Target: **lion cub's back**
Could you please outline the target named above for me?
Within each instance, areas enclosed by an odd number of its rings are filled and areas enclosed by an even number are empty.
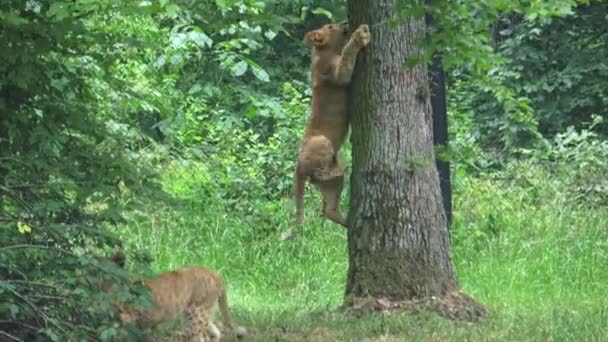
[[[171,319],[176,315],[182,313],[191,306],[202,306],[210,308],[214,305],[221,291],[221,282],[214,272],[205,268],[196,266],[191,266],[179,270],[163,273],[157,278],[145,280],[146,284],[151,290],[156,307],[148,312],[149,319],[156,321],[161,321]]]
[[[198,266],[193,266],[183,269],[184,277],[189,280],[190,284],[192,284],[191,291],[191,300],[193,305],[201,305],[205,307],[210,308],[216,303],[219,297],[223,292],[223,285],[221,280],[215,272],[206,268]]]

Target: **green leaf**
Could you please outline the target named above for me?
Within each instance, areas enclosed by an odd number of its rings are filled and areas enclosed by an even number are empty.
[[[102,341],[111,341],[113,337],[117,336],[117,330],[113,327],[109,327],[109,328],[102,330],[100,336]]]
[[[241,76],[246,72],[248,68],[248,64],[244,61],[241,61],[237,63],[231,68],[231,72],[236,76]]]
[[[168,4],[165,8],[165,12],[169,17],[174,18],[176,17],[180,10],[179,6],[175,4]]]
[[[327,16],[330,20],[333,20],[333,14],[329,11],[323,8],[319,7],[317,7],[311,12],[318,15],[323,15]]]
[[[29,22],[27,19],[15,14],[11,13],[0,13],[0,22],[5,23],[12,26],[19,26],[28,24]]]
[[[277,33],[277,32],[270,30],[268,32],[267,30],[264,34],[267,39],[272,40],[276,37]]]
[[[267,72],[263,69],[258,66],[256,66],[252,65],[252,71],[255,76],[260,80],[264,82],[269,82],[270,80],[270,78]]]
[[[50,5],[48,12],[47,10],[47,16],[50,18],[60,21],[70,16],[70,12],[67,4],[62,2],[55,2]]]
[[[187,36],[183,33],[178,33],[171,37],[171,43],[173,47],[177,49],[182,48],[185,44],[187,40]]]
[[[52,329],[49,328],[41,330],[41,332],[45,334],[53,341],[59,342],[61,339]]]
[[[216,5],[220,8],[223,9],[227,8],[228,6],[225,0],[215,0]]]
[[[9,302],[8,306],[11,316],[13,319],[16,318],[20,310],[20,307],[17,305],[10,303]]]
[[[191,41],[192,41],[202,48],[207,47],[211,47],[213,43],[212,39],[204,33],[203,32],[195,31],[190,31],[188,35]]]

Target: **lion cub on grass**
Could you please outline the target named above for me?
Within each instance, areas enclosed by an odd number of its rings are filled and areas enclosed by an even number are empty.
[[[298,154],[294,178],[294,192],[296,204],[296,225],[301,226],[303,222],[303,198],[306,180],[309,180],[322,194],[321,214],[346,228],[346,221],[339,208],[344,176],[344,166],[336,157],[349,131],[349,120],[347,110],[347,87],[350,83],[357,55],[360,49],[368,45],[370,41],[370,33],[367,25],[360,25],[349,39],[347,24],[329,24],[305,34],[305,42],[312,47],[311,77],[312,83],[312,114],[306,128],[302,143]],[[292,229],[284,234],[283,238],[294,238],[296,232]]]
[[[133,323],[156,324],[172,320],[179,314],[186,314],[191,326],[191,341],[203,342],[220,340],[221,333],[211,319],[212,310],[217,302],[221,311],[225,329],[233,330],[239,338],[246,336],[247,332],[244,327],[238,327],[234,330],[227,301],[226,290],[221,280],[216,273],[211,270],[197,266],[192,266],[177,270],[163,273],[157,278],[144,279],[143,282],[150,290],[154,306],[152,308],[136,309],[132,307],[119,308],[121,320],[125,323]],[[120,253],[111,258],[119,267],[124,267],[126,257]]]

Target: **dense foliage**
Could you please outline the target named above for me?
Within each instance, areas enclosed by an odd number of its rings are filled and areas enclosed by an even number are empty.
[[[205,211],[199,234],[228,235],[229,227],[217,230],[218,222],[232,222],[238,231],[229,233],[242,243],[258,247],[292,222],[290,197],[293,162],[310,104],[308,79],[309,49],[300,41],[305,32],[330,19],[345,20],[344,1],[314,0],[289,1],[217,0],[213,1],[5,0],[0,3],[0,161],[0,335],[11,340],[107,340],[135,329],[123,330],[112,313],[112,301],[135,301],[138,297],[124,287],[114,298],[100,290],[100,283],[129,281],[126,274],[99,258],[123,246],[136,258],[141,251],[156,259],[154,249],[125,237],[143,222],[158,228],[170,221],[181,222],[195,210]],[[433,22],[428,41],[428,53],[441,52],[448,74],[448,92],[451,138],[449,156],[455,169],[455,191],[468,192],[469,187],[494,188],[476,179],[501,180],[530,190],[530,200],[541,201],[546,191],[565,191],[570,205],[591,208],[608,203],[608,186],[604,176],[608,168],[605,116],[608,103],[608,5],[600,1],[483,1],[438,2],[424,7],[421,2],[403,2],[403,11],[395,14],[395,23],[407,15],[433,14]],[[490,244],[504,217],[489,215],[472,228],[456,225],[458,241],[480,247]],[[428,56],[413,56],[406,64],[424,62]]]
[[[493,146],[500,140],[511,147],[531,142],[522,138],[522,133],[541,133],[543,138],[551,138],[571,126],[581,128],[590,123],[593,115],[604,115],[606,110],[607,93],[601,80],[606,78],[607,73],[605,61],[608,56],[608,48],[605,43],[608,36],[606,24],[607,3],[595,2],[588,5],[563,9],[564,14],[571,14],[562,19],[550,18],[542,19],[526,17],[519,13],[508,13],[500,15],[492,27],[492,44],[495,51],[505,60],[500,66],[490,70],[490,76],[506,88],[523,107],[522,114],[516,115],[506,110],[499,97],[495,97],[490,88],[486,87],[474,78],[454,77],[455,94],[466,96],[457,102],[464,104],[474,118],[485,145]],[[604,136],[606,132],[605,124],[596,127]],[[477,92],[476,96],[470,96],[471,92]]]

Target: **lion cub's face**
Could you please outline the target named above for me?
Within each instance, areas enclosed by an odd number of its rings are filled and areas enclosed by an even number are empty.
[[[348,26],[344,23],[342,24],[327,24],[319,29],[308,32],[305,36],[305,41],[308,45],[313,46],[318,49],[328,49],[340,53],[344,47],[348,40]]]

